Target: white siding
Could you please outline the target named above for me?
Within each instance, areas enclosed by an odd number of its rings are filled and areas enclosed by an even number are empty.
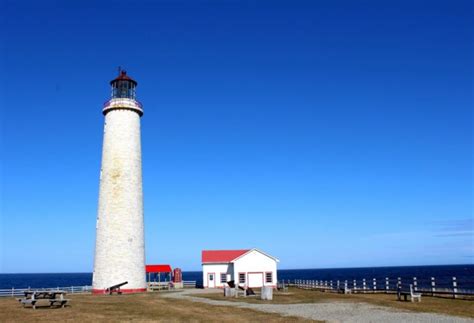
[[[254,283],[248,287],[261,287],[262,285],[269,286],[275,286],[277,281],[277,262],[275,259],[268,256],[256,250],[249,251],[249,253],[234,261],[234,277],[236,277],[236,283],[240,282],[239,281],[239,273],[244,273],[246,278],[246,285],[250,284],[249,283],[249,278],[251,279],[250,282]],[[271,272],[272,274],[272,282],[266,283],[265,274]],[[259,284],[255,283],[258,280],[262,282]],[[261,277],[260,272],[263,276],[263,282]],[[252,277],[248,276],[253,273],[256,275],[251,275]]]
[[[210,285],[209,287],[208,274],[212,272],[215,276],[215,285],[214,287],[223,287],[227,284],[221,283],[220,276],[221,274],[232,275],[232,264],[203,264],[203,287],[206,288],[212,287]],[[232,276],[231,279],[233,279]]]

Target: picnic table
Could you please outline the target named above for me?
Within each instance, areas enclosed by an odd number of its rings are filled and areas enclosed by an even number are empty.
[[[57,305],[63,308],[65,307],[69,300],[64,298],[64,295],[66,295],[66,291],[56,290],[51,290],[45,291],[41,290],[41,291],[36,290],[34,291],[25,291],[24,293],[25,297],[17,300],[24,306],[31,305],[35,310],[38,302],[44,300],[45,304],[49,302],[50,307]]]

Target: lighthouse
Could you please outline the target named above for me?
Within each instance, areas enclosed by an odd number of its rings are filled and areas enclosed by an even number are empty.
[[[136,92],[137,82],[127,75],[125,71],[119,71],[118,77],[111,81],[111,99],[105,103],[102,111],[105,118],[104,127],[103,144],[97,221],[96,226],[96,240],[93,279],[93,294],[99,294],[106,293],[106,289],[112,286],[126,282],[120,289],[124,293],[146,292],[144,233],[141,148],[141,141],[140,120],[143,114],[143,108],[136,98]]]

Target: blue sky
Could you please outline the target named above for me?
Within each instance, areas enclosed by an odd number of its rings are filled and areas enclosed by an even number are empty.
[[[314,268],[473,263],[473,141],[473,6],[471,1],[43,1],[2,1],[0,59],[2,80],[0,94],[1,122],[1,183],[0,272],[92,272],[103,123],[101,108],[110,93],[108,82],[115,77],[119,65],[138,81],[138,98],[143,104],[142,133],[147,263],[169,263],[187,270],[199,270],[201,249],[236,249],[257,247],[281,259],[280,268]]]

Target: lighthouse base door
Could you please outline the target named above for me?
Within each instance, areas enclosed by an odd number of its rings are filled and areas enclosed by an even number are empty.
[[[263,273],[261,272],[254,272],[252,273],[248,273],[248,287],[254,288],[257,287],[262,287],[263,285]]]

